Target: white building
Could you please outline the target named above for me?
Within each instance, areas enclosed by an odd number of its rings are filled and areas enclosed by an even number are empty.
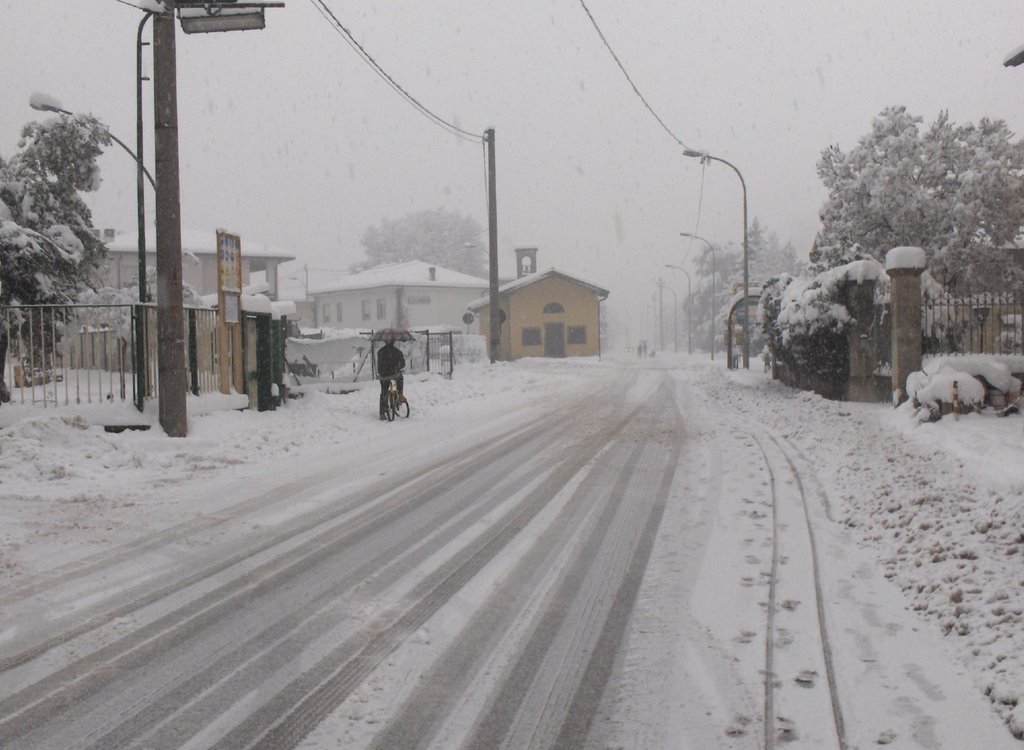
[[[316,319],[313,325],[321,327],[377,329],[391,327],[415,329],[441,325],[447,325],[465,331],[464,317],[469,303],[484,294],[489,288],[488,281],[420,261],[411,261],[403,263],[385,264],[343,278],[308,293],[315,304]],[[469,326],[469,333],[479,332],[475,319]]]
[[[202,295],[216,294],[217,290],[217,260],[216,231],[182,231],[182,281]],[[242,235],[241,240],[242,270],[242,285],[247,286],[263,281],[269,286],[268,295],[273,299],[279,298],[279,266],[296,258],[286,251],[248,240]],[[120,288],[136,282],[138,275],[138,232],[133,230],[114,234],[111,230],[105,230],[103,238],[107,246],[107,262],[100,272],[105,285]],[[156,268],[156,240],[154,228],[150,227],[147,231],[147,267]]]

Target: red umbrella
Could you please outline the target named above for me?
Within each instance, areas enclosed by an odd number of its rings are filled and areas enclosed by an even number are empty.
[[[370,338],[371,341],[386,341],[390,340],[399,341],[414,341],[416,340],[412,333],[406,329],[398,328],[385,328],[373,332]]]

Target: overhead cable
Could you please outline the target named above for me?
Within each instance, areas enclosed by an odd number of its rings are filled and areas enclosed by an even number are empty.
[[[314,6],[320,13],[342,37],[351,48],[398,94],[432,122],[458,137],[468,141],[477,142],[482,139],[483,135],[467,131],[449,122],[433,112],[413,96],[389,74],[377,62],[359,43],[326,4],[325,0],[311,0]]]
[[[689,148],[680,138],[676,136],[666,124],[659,116],[641,93],[603,33],[590,10],[587,6],[585,0],[579,0],[581,5],[604,44],[629,83],[634,92],[655,119],[672,139],[685,150]]]

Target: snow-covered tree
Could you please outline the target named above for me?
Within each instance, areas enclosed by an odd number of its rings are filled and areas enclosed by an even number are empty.
[[[713,250],[708,246],[701,243],[699,253],[694,260],[695,270],[693,275],[692,304],[694,337],[710,350],[712,335],[721,335],[722,329],[720,319],[731,296],[731,285],[737,278],[742,280],[742,254],[738,249],[715,245]],[[714,319],[720,321],[713,326]],[[720,348],[721,343],[714,345]]]
[[[818,242],[817,261],[838,265],[860,254],[881,260],[889,249],[905,244],[925,248],[933,274],[951,283],[986,283],[1006,276],[1007,267],[998,248],[1016,239],[1024,225],[1024,144],[1015,140],[1004,121],[983,119],[977,124],[955,125],[943,112],[928,129],[922,129],[922,118],[911,115],[904,106],[888,107],[872,122],[872,128],[848,154],[835,145],[824,150],[816,168],[829,196],[821,211],[823,227]]]
[[[471,217],[437,209],[414,213],[395,220],[385,219],[380,225],[368,228],[360,240],[368,257],[367,261],[353,265],[351,271],[358,271],[381,264],[419,260],[479,277],[486,276],[483,231],[478,223]]]
[[[796,273],[799,267],[795,249],[791,242],[781,243],[776,233],[770,231],[762,225],[756,216],[748,228],[747,238],[748,252],[748,275],[751,283],[758,283],[783,273]]]
[[[92,232],[91,213],[78,193],[96,190],[100,183],[96,159],[110,140],[107,128],[94,117],[87,115],[58,116],[45,122],[28,123],[23,129],[18,152],[7,161],[0,160],[0,304],[40,304],[72,301],[79,290],[87,286],[104,253],[104,245]]]
[[[100,183],[96,159],[110,140],[106,127],[91,115],[72,115],[27,124],[23,129],[18,152],[6,161],[0,158],[0,305],[31,304],[57,304],[73,301],[81,289],[86,288],[104,253],[104,245],[92,232],[91,213],[78,193],[96,190]],[[0,327],[0,362],[4,361],[8,345],[8,330]],[[0,401],[8,400],[8,389],[0,371]],[[26,335],[42,336],[41,330]]]

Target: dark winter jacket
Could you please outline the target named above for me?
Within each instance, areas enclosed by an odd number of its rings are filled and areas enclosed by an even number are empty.
[[[377,361],[378,377],[384,378],[396,375],[405,367],[405,358],[401,351],[392,343],[388,343],[377,353]]]

